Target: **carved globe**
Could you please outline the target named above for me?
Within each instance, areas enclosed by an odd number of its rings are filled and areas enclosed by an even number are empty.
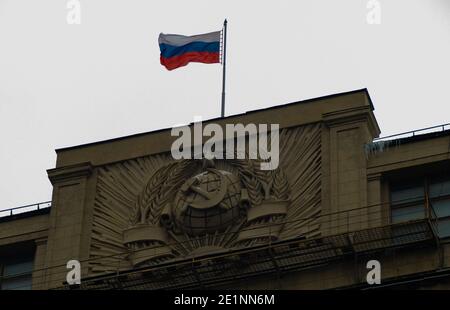
[[[238,177],[226,171],[214,169],[208,169],[208,170],[186,181],[182,188],[178,193],[173,208],[173,213],[178,227],[184,232],[190,235],[198,235],[208,233],[213,233],[222,231],[239,220],[241,213],[241,183]]]

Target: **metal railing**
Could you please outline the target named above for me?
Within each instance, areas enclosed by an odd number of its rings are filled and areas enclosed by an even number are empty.
[[[445,123],[447,124],[443,124],[425,128],[418,129],[411,131],[401,133],[382,137],[376,138],[372,142],[377,142],[387,140],[393,140],[401,138],[414,137],[414,136],[429,133],[438,132],[442,132],[448,130],[450,130],[450,123]]]
[[[48,202],[41,202],[39,203],[22,206],[17,207],[3,210],[0,210],[0,218],[2,218],[33,211],[35,211],[51,207],[51,201],[46,201]]]
[[[87,278],[78,286],[71,286],[67,284],[56,289],[87,289],[94,290],[117,289],[190,289],[212,288],[234,282],[265,275],[286,274],[291,272],[313,268],[359,255],[382,252],[388,249],[395,249],[411,247],[427,244],[435,245],[435,238],[428,220],[417,220],[339,234],[308,239],[301,237],[293,239],[266,244],[249,248],[235,249],[214,254],[207,254],[199,257],[170,261],[156,265],[124,271],[113,272],[106,275]]]

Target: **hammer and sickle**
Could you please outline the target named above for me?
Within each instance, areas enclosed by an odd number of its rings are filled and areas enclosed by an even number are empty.
[[[224,198],[227,192],[228,184],[228,180],[219,172],[214,169],[206,169],[215,174],[219,177],[220,187],[216,190],[212,192],[209,192],[196,185],[198,180],[194,179],[185,184],[189,186],[189,189],[204,198],[204,200],[198,201],[194,201],[189,204],[192,207],[198,209],[207,209],[215,206],[219,204]]]

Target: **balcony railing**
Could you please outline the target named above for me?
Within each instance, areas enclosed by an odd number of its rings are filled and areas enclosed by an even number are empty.
[[[0,218],[3,218],[12,216],[25,213],[39,210],[51,207],[51,201],[46,201],[48,202],[41,202],[39,203],[22,206],[17,207],[3,210],[0,210]]]
[[[376,138],[372,142],[365,144],[364,148],[367,157],[384,151],[392,147],[396,147],[400,145],[404,140],[412,139],[419,136],[424,136],[427,134],[438,134],[450,130],[450,123],[415,130],[392,135]]]
[[[401,133],[377,138],[376,137],[373,141],[374,143],[382,141],[392,140],[411,137],[415,137],[415,136],[429,133],[438,132],[442,132],[448,130],[450,130],[450,123],[439,125],[438,125],[430,127],[418,129],[411,131]]]

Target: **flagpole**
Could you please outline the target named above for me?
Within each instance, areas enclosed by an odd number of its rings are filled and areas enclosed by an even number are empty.
[[[225,87],[226,67],[226,49],[227,29],[227,19],[224,20],[223,29],[223,40],[222,59],[223,70],[222,85],[222,91],[221,110],[221,117],[225,117]]]

